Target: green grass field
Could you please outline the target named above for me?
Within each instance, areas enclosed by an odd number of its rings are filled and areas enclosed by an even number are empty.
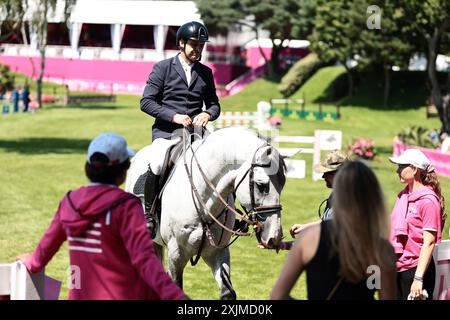
[[[66,192],[87,182],[83,169],[87,147],[92,138],[104,131],[114,131],[126,137],[131,147],[137,150],[150,143],[152,119],[139,111],[139,96],[118,95],[118,103],[71,107],[47,106],[35,113],[0,116],[0,174],[2,181],[0,185],[0,262],[12,262],[17,254],[32,251],[44,232],[58,206],[59,201]],[[333,123],[301,120],[284,120],[280,135],[312,135],[315,129],[343,130],[344,144],[358,137],[374,139],[379,155],[370,163],[382,185],[389,209],[392,208],[396,194],[403,187],[398,181],[395,166],[389,163],[388,158],[392,151],[392,139],[401,128],[411,125],[420,125],[437,129],[440,125],[437,119],[426,120],[424,108],[406,105],[393,110],[369,107],[365,104],[353,105],[349,102],[341,109],[342,119]],[[273,251],[258,249],[256,238],[239,238],[231,248],[232,281],[239,299],[267,299],[286,259],[287,251],[277,254]],[[307,178],[300,180],[288,180],[282,195],[283,214],[282,219],[286,239],[290,239],[288,229],[294,223],[306,223],[317,219],[317,208],[319,203],[329,195],[323,181],[312,182],[310,177],[311,169],[311,156],[299,156],[307,161]],[[262,79],[254,82],[247,89],[235,96],[221,100],[224,111],[238,110],[254,111],[258,101],[280,96],[276,90],[277,83]],[[194,299],[218,299],[218,290],[212,274],[202,261],[195,267],[188,266],[185,270],[185,292]],[[66,298],[68,258],[66,244],[47,266],[46,273],[64,282],[61,298]],[[310,88],[308,95],[318,97],[325,86],[323,82],[331,79],[316,77],[317,83],[306,83]],[[293,297],[306,299],[304,275],[293,290]],[[450,179],[441,177],[442,188],[450,208]],[[52,86],[46,86],[45,92],[52,93]],[[443,236],[448,238],[448,222]]]

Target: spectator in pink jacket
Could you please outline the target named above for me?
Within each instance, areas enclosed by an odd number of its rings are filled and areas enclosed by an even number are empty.
[[[18,258],[24,262],[30,272],[37,272],[43,269],[58,250],[64,241],[68,241],[72,282],[69,285],[69,299],[77,300],[98,299],[106,300],[113,299],[135,300],[140,299],[158,299],[165,300],[186,298],[184,292],[172,282],[155,253],[150,235],[147,228],[141,203],[137,197],[118,188],[124,182],[130,163],[129,157],[133,155],[124,138],[114,133],[104,133],[95,138],[89,145],[85,172],[91,183],[76,190],[68,192],[61,201],[58,209],[49,227],[33,253],[20,255]]]
[[[431,162],[419,149],[408,149],[398,157],[391,157],[390,161],[398,165],[397,171],[401,183],[407,185],[398,195],[391,217],[391,242],[397,255],[397,293],[398,299],[425,299],[423,290],[426,290],[429,298],[431,300],[435,284],[435,265],[433,259],[433,252],[435,245],[441,241],[441,234],[445,221],[445,209],[444,198],[441,192],[440,184]]]

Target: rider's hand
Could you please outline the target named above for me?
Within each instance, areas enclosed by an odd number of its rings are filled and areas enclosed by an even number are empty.
[[[188,115],[176,114],[175,114],[172,120],[175,123],[183,125],[185,127],[186,127],[192,124],[192,120],[191,119]]]
[[[210,118],[210,114],[206,113],[207,112],[203,112],[194,117],[193,122],[194,126],[202,126],[204,127],[209,122]]]
[[[307,225],[295,224],[290,228],[290,233],[293,238],[295,238],[306,226]]]

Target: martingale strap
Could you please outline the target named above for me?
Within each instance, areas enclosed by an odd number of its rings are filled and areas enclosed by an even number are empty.
[[[227,231],[235,235],[244,236],[248,236],[251,234],[232,230],[221,223],[208,209],[206,205],[202,199],[194,183],[192,175],[192,170],[190,171],[187,164],[186,157],[186,150],[185,148],[183,158],[184,156],[184,165],[193,191],[197,200],[200,204],[204,212],[208,215],[220,226]],[[230,206],[227,201],[223,198],[209,179],[206,175],[201,167],[197,158],[194,150],[191,144],[189,144],[189,148],[191,149],[193,158],[194,159],[201,174],[204,180],[225,207],[226,209],[231,211],[238,217],[242,220],[246,221],[248,224],[253,225],[254,223],[250,220],[243,216]],[[184,131],[183,140],[187,141],[186,136],[186,131]],[[186,148],[186,142],[184,147]],[[192,166],[192,159],[191,164]]]

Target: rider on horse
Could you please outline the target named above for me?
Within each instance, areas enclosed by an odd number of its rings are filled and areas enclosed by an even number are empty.
[[[192,21],[182,25],[177,31],[176,42],[181,52],[174,57],[167,59],[155,64],[147,82],[140,105],[142,111],[156,118],[152,130],[152,144],[163,146],[158,152],[165,154],[169,145],[160,139],[169,140],[178,136],[181,128],[188,128],[192,133],[193,127],[204,128],[208,122],[217,119],[220,114],[220,106],[211,69],[200,62],[205,44],[209,37],[207,28],[199,22]],[[152,164],[148,170],[144,188],[145,210],[150,230],[155,227],[154,217],[150,215],[150,211],[158,192],[158,186],[162,164]]]

